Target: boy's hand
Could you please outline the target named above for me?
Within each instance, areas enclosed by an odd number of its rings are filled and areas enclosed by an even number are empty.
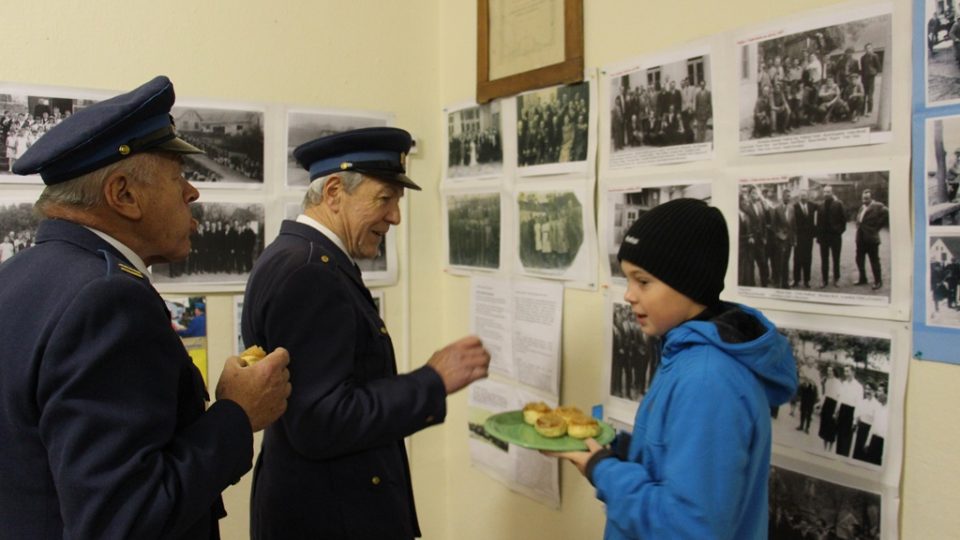
[[[580,473],[585,476],[585,469],[587,464],[592,456],[603,448],[594,438],[586,438],[585,442],[588,448],[588,451],[566,452],[554,452],[542,451],[541,453],[547,456],[556,457],[567,460],[574,464]]]

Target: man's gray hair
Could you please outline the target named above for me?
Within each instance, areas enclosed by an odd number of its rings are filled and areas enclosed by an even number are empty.
[[[349,194],[353,192],[365,178],[363,174],[355,171],[340,171],[314,179],[310,184],[302,202],[302,209],[305,210],[318,204],[323,200],[323,190],[327,181],[334,176],[340,176],[345,191]]]
[[[148,153],[134,155],[101,168],[64,182],[46,186],[36,202],[34,206],[35,211],[44,216],[48,216],[48,210],[53,206],[64,206],[86,210],[95,208],[105,203],[103,191],[103,186],[106,179],[116,172],[122,170],[129,176],[137,181],[149,181],[150,176],[148,172],[153,164],[153,155]]]

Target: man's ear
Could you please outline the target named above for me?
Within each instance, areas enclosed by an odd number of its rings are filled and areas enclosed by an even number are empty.
[[[339,175],[331,175],[326,181],[322,189],[323,196],[322,200],[333,212],[338,212],[342,203],[342,198],[345,191],[344,185],[342,179]]]
[[[103,193],[106,205],[118,214],[127,219],[138,222],[143,216],[143,193],[138,182],[134,181],[126,171],[118,170],[111,174],[105,181],[103,187]]]

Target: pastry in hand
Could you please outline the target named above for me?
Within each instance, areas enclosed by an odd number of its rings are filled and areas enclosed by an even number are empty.
[[[599,424],[597,420],[591,417],[584,415],[580,415],[570,418],[567,422],[567,434],[573,438],[582,439],[593,437],[597,437],[601,432]]]
[[[257,345],[253,345],[245,350],[240,355],[240,359],[248,366],[255,364],[257,362],[266,356],[266,351]]]
[[[564,419],[555,413],[547,413],[540,416],[535,423],[534,427],[537,432],[544,437],[551,438],[561,437],[566,433],[567,425]]]
[[[523,408],[523,418],[524,422],[530,425],[535,425],[538,418],[544,414],[551,412],[551,408],[543,402],[531,402],[526,404]]]

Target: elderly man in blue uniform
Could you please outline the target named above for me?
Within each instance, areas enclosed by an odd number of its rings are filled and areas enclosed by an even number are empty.
[[[397,128],[365,128],[310,141],[294,149],[295,159],[310,172],[311,182],[298,219],[284,221],[278,237],[257,260],[247,286],[241,325],[244,342],[289,349],[291,380],[294,385],[287,412],[266,433],[255,471],[251,510],[251,536],[255,539],[409,539],[420,536],[403,438],[445,420],[445,397],[487,374],[490,357],[477,337],[466,337],[439,350],[419,369],[398,376],[391,339],[354,260],[374,257],[390,226],[400,223],[399,201],[405,189],[421,189],[405,175],[405,157],[411,146],[410,134]]]
[[[218,385],[216,402],[205,410],[206,393],[201,376],[173,330],[164,302],[151,285],[146,268],[153,263],[181,260],[189,253],[193,220],[188,206],[199,194],[181,175],[182,155],[200,151],[177,137],[169,112],[175,98],[172,83],[162,75],[130,92],[87,107],[56,126],[34,144],[13,167],[17,174],[39,174],[46,186],[35,206],[46,218],[39,226],[35,245],[0,266],[0,340],[5,346],[0,368],[0,529],[2,537],[37,540],[71,538],[165,538],[202,539],[219,538],[218,519],[225,515],[220,493],[251,468],[253,434],[283,414],[290,389],[287,351],[277,350],[255,366],[245,367],[236,356],[228,359]]]

